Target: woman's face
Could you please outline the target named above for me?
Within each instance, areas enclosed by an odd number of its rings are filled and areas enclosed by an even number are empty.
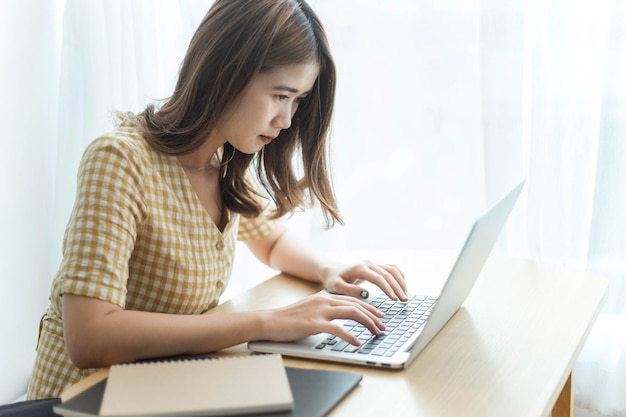
[[[230,111],[225,116],[217,125],[216,132],[222,142],[228,142],[242,153],[251,154],[259,151],[277,137],[282,130],[290,128],[292,118],[297,110],[299,102],[307,97],[318,76],[319,68],[317,63],[287,65],[275,68],[269,71],[257,74],[244,89]]]

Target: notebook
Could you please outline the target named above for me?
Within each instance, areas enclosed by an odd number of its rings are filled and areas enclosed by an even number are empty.
[[[380,336],[374,336],[361,325],[351,320],[337,320],[337,322],[358,336],[362,344],[359,348],[331,335],[324,333],[307,337],[293,342],[256,341],[248,343],[248,348],[253,351],[279,354],[298,357],[388,368],[403,368],[409,365],[438,333],[461,306],[469,294],[501,231],[524,185],[525,179],[474,222],[439,295],[412,295],[410,302],[404,303],[391,300],[374,287],[369,287],[371,296],[368,301],[378,308],[387,310],[383,321],[387,325],[385,330]]]
[[[101,403],[97,416],[208,416],[245,415],[293,410],[293,399],[287,375],[280,355],[247,355],[227,358],[208,358],[159,362],[146,362],[111,366],[101,399]],[[80,416],[91,415],[67,407],[67,402],[54,407],[56,413],[68,416]],[[92,402],[93,396],[86,399]]]
[[[321,417],[325,416],[358,385],[362,378],[361,374],[352,372],[303,369],[286,367],[286,372],[294,400],[294,406],[292,410],[283,412],[252,414],[246,414],[250,417]],[[59,415],[82,417],[93,417],[100,416],[100,409],[107,381],[104,379],[81,393],[61,404],[55,405],[54,410]]]

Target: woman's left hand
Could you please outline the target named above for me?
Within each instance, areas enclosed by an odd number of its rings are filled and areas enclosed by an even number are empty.
[[[369,293],[357,284],[362,281],[368,281],[376,285],[391,299],[404,301],[408,300],[404,274],[396,265],[388,265],[376,264],[369,261],[364,261],[348,267],[328,267],[325,271],[322,281],[328,291],[332,293],[348,295],[359,298],[368,298]]]

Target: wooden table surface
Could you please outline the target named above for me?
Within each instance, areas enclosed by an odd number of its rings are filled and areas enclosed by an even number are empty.
[[[587,272],[526,260],[492,256],[488,261],[467,301],[442,330],[406,370],[392,370],[284,357],[286,366],[306,368],[343,370],[361,373],[364,377],[358,387],[332,411],[331,416],[505,416],[509,417],[554,416],[572,416],[571,371],[603,302],[608,285],[606,279]],[[320,290],[318,286],[280,274],[218,306],[212,313],[262,309],[280,307]],[[377,253],[376,260],[393,262],[403,267],[411,290],[416,293],[425,288],[430,293],[439,288],[449,271],[453,257],[447,253],[405,251]],[[72,387],[63,395],[66,399],[107,375],[102,372]],[[219,354],[247,353],[246,345],[240,345]]]

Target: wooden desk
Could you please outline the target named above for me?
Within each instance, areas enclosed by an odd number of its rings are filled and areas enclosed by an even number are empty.
[[[607,280],[589,273],[525,260],[492,257],[486,265],[468,300],[439,334],[406,370],[396,371],[289,358],[284,358],[287,366],[355,371],[365,375],[360,385],[332,412],[330,416],[373,416],[390,415],[390,403],[393,416],[512,416],[572,416],[572,394],[571,371],[599,311],[607,289]],[[271,308],[285,305],[317,291],[319,287],[285,275],[279,275],[215,308],[213,313]],[[403,266],[413,292],[424,286],[433,286],[447,275],[451,258],[444,255],[406,252],[399,258],[390,252],[386,259]],[[228,351],[246,352],[244,344]],[[387,261],[377,255],[376,261]]]

